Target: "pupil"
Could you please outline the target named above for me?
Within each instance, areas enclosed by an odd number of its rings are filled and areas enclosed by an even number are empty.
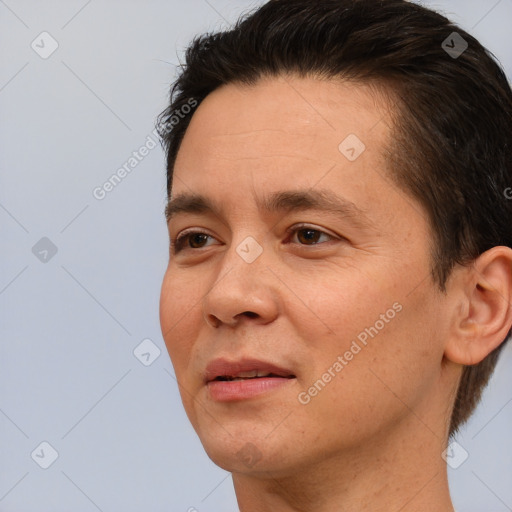
[[[191,245],[195,242],[193,241],[197,241],[197,239],[203,237],[201,238],[205,239],[207,235],[198,233],[194,234],[193,235],[190,239],[191,243]],[[203,241],[205,241],[204,239]],[[201,243],[200,241],[199,243]]]
[[[304,237],[303,238],[309,242],[314,241],[318,238],[319,232],[315,230],[309,229],[303,229],[298,232],[300,233],[308,233],[308,235]]]

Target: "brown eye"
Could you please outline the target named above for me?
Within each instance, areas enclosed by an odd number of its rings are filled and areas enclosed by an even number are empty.
[[[300,226],[295,226],[287,231],[291,234],[297,234],[297,238],[299,245],[321,245],[322,242],[319,242],[319,239],[323,236],[327,237],[332,240],[337,239],[332,235],[328,234],[323,231],[310,226],[298,225]]]
[[[188,235],[187,236],[191,246],[191,248],[199,248],[201,247],[196,247],[192,244],[197,244],[195,243],[201,244],[201,243],[206,241],[206,239],[210,236],[203,233],[192,233]]]
[[[203,242],[207,241],[208,238],[212,238],[211,236],[205,233],[199,232],[189,232],[178,236],[175,240],[171,240],[171,248],[174,254],[186,249],[199,249],[205,246]]]
[[[300,229],[296,231],[298,235],[297,238],[302,244],[303,242],[307,244],[312,242],[316,244],[319,238],[323,233],[318,230],[311,229],[307,228],[308,229]]]

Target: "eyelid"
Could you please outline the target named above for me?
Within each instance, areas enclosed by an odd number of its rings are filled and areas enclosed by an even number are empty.
[[[198,234],[204,234],[212,238],[216,237],[212,235],[206,229],[202,228],[187,228],[177,234],[175,238],[171,238],[171,245],[173,245],[179,241],[179,240],[183,240],[187,235]]]
[[[308,229],[319,232],[328,236],[334,239],[340,240],[344,238],[342,237],[331,233],[327,231],[323,228],[307,223],[298,223],[300,224],[295,224],[286,230],[286,234],[291,234],[302,229]],[[320,244],[313,244],[316,245],[322,245]],[[306,247],[308,246],[303,246]]]

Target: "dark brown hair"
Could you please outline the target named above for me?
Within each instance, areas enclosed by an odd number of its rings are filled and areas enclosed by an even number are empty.
[[[440,14],[416,4],[402,0],[272,0],[238,21],[231,30],[197,36],[188,48],[181,74],[171,88],[170,105],[159,117],[159,129],[167,155],[167,186],[171,195],[174,161],[193,112],[205,97],[221,85],[229,83],[255,84],[261,77],[292,73],[301,76],[336,77],[377,86],[396,99],[392,141],[385,151],[395,183],[418,201],[428,212],[434,238],[432,242],[432,276],[442,291],[455,264],[467,264],[490,248],[500,245],[512,247],[512,202],[505,192],[512,184],[512,92],[503,71],[492,55],[473,37]],[[451,437],[473,412],[497,362],[505,341],[479,364],[464,367],[453,410],[449,432]]]

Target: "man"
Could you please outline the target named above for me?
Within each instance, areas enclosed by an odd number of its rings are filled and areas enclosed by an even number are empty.
[[[167,152],[169,202],[166,211],[171,241],[169,264],[162,287],[160,314],[163,335],[175,369],[185,410],[211,460],[231,473],[241,512],[277,511],[453,511],[445,463],[448,440],[473,412],[512,327],[512,203],[506,195],[512,183],[512,93],[502,70],[477,40],[437,13],[402,0],[272,0],[228,31],[196,38],[188,50],[184,70],[171,91],[171,104],[161,117],[161,130]]]

